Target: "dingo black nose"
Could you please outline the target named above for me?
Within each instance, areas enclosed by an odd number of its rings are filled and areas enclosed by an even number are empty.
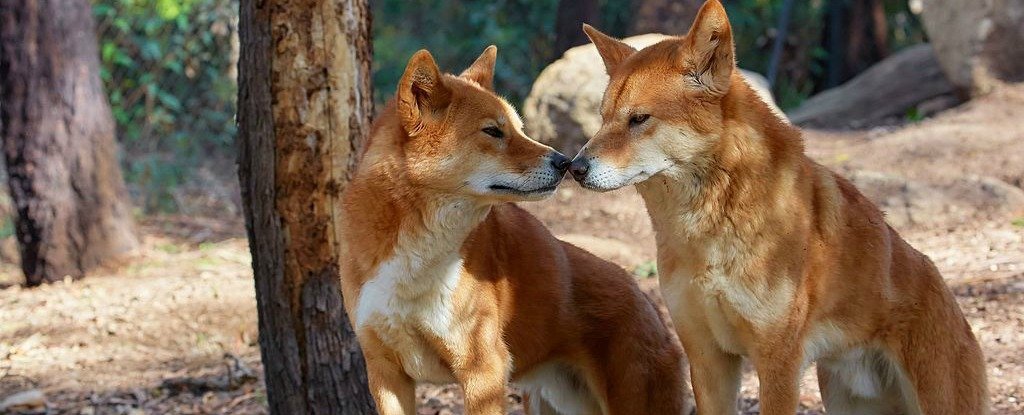
[[[553,152],[550,156],[550,161],[552,166],[561,173],[563,173],[568,170],[571,163],[571,160],[562,154],[558,152]]]
[[[589,162],[586,158],[582,157],[578,157],[572,161],[569,169],[572,174],[577,180],[581,180],[586,177],[590,167]]]

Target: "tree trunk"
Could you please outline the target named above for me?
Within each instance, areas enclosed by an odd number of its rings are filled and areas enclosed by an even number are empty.
[[[137,246],[128,198],[118,163],[114,124],[99,76],[99,58],[89,0],[0,0],[0,127],[12,201],[17,211],[15,225],[27,286],[62,280],[67,276],[78,278],[97,265],[126,253]]]
[[[889,55],[888,38],[888,25],[882,0],[864,0],[860,1],[830,0],[827,9],[827,22],[824,29],[823,44],[828,53],[825,81],[822,89],[835,87],[859,74]]]
[[[597,0],[559,0],[556,18],[554,58],[559,58],[567,50],[573,47],[589,43],[589,40],[582,29],[582,24],[587,23],[599,27],[600,10]]]
[[[374,412],[374,405],[366,384],[365,364],[343,306],[338,271],[339,240],[335,220],[340,210],[338,200],[362,146],[372,114],[370,16],[367,0],[242,0],[240,7],[239,118],[239,172],[255,278],[261,346],[270,411],[275,414],[357,414]]]

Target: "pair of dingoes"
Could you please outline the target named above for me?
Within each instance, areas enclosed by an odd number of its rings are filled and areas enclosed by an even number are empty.
[[[795,414],[802,371],[816,361],[823,401],[829,414],[980,414],[988,412],[982,352],[952,294],[929,259],[906,243],[885,221],[882,213],[848,181],[805,157],[800,131],[773,113],[736,71],[731,27],[719,1],[707,1],[686,36],[670,38],[639,51],[586,25],[611,78],[601,106],[602,127],[573,160],[526,136],[516,111],[492,91],[496,48],[491,46],[461,75],[442,74],[427,50],[412,56],[392,100],[377,118],[354,177],[342,195],[342,284],[346,307],[365,355],[371,392],[381,415],[415,414],[415,382],[458,382],[464,389],[467,414],[504,414],[507,410],[506,386],[512,380],[525,390],[530,413],[589,414],[687,414],[695,409],[686,380],[691,380],[698,414],[735,414],[742,358],[748,357],[757,371],[761,414]],[[553,237],[541,223],[511,203],[549,197],[568,171],[585,188],[602,192],[634,184],[645,202],[656,232],[660,289],[690,365],[654,306],[623,269]]]

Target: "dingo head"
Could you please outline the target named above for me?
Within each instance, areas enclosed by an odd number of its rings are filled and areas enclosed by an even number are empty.
[[[484,198],[488,200],[537,200],[552,194],[569,166],[569,159],[551,148],[528,138],[522,131],[522,122],[514,108],[493,92],[493,78],[497,47],[490,45],[474,63],[459,76],[441,73],[430,53],[423,49],[412,56],[400,81],[396,95],[396,111],[407,137],[402,149],[408,176],[415,185],[443,192]]]
[[[602,126],[575,158],[569,170],[583,186],[593,190],[606,191],[641,182],[654,175],[673,169],[698,168],[710,155],[719,140],[723,117],[721,102],[729,88],[734,67],[734,54],[731,30],[725,10],[718,0],[709,0],[703,6],[687,36],[668,39],[639,51],[586,25],[584,29],[604,61],[610,80],[601,105]]]

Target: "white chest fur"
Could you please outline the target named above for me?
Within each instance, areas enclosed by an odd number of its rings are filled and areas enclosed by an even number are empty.
[[[699,245],[680,244],[678,249],[693,249],[706,266],[698,269],[683,265],[674,269],[665,269],[661,282],[663,295],[674,320],[698,319],[707,326],[722,349],[737,354],[746,354],[746,348],[739,339],[736,329],[737,322],[741,319],[757,328],[769,327],[783,319],[792,303],[795,287],[785,278],[774,279],[766,278],[751,266],[749,254],[757,249],[727,238],[712,238]],[[694,261],[694,257],[670,252],[666,255],[677,255],[676,264],[685,264],[689,261]]]
[[[361,290],[356,310],[356,321],[359,328],[369,327],[373,329],[384,344],[397,353],[407,374],[417,380],[436,382],[448,382],[452,380],[450,373],[423,334],[429,334],[446,341],[454,338],[453,315],[453,300],[462,269],[462,260],[457,257],[427,265],[414,255],[398,254],[379,266],[375,277],[366,283]]]
[[[457,203],[443,206],[416,232],[407,232],[400,234],[392,255],[377,266],[372,277],[362,286],[355,309],[356,329],[372,329],[384,344],[398,355],[407,374],[416,380],[432,382],[449,382],[453,380],[451,372],[436,353],[437,339],[449,352],[454,352],[460,337],[459,324],[455,320],[455,296],[463,270],[463,259],[458,255],[461,244],[480,216],[477,211],[465,212],[462,205]]]
[[[376,325],[380,321],[390,321],[414,323],[422,329],[436,335],[444,334],[450,329],[452,322],[452,302],[462,269],[462,260],[455,255],[427,265],[414,253],[401,252],[380,264],[374,277],[364,284],[360,293],[356,311],[357,326]]]

